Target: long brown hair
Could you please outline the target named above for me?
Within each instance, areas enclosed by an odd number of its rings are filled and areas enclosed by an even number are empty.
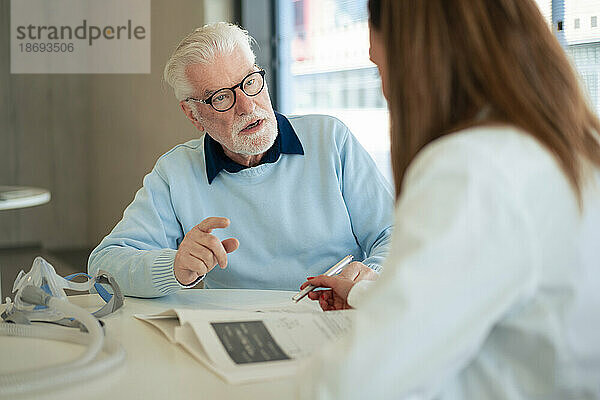
[[[584,178],[583,159],[600,166],[599,123],[581,91],[577,77],[562,48],[550,30],[533,0],[370,0],[371,26],[381,34],[387,54],[388,98],[391,117],[391,155],[397,198],[408,165],[422,148],[435,139],[462,128],[478,124],[499,122],[512,124],[529,133],[554,154],[580,200]],[[487,107],[493,112],[484,121],[476,120],[476,114]]]

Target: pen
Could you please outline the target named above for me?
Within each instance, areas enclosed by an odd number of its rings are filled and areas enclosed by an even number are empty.
[[[352,255],[348,255],[341,260],[325,272],[324,275],[329,276],[333,276],[337,274],[343,270],[346,265],[347,265],[352,261],[353,257]],[[309,285],[292,297],[292,300],[297,303],[309,293],[318,287],[311,285]]]

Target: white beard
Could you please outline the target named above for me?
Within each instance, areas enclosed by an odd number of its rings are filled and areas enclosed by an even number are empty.
[[[252,156],[261,154],[267,151],[273,144],[277,136],[277,125],[274,117],[262,109],[256,109],[254,113],[236,122],[232,129],[232,141],[230,151],[239,154],[248,155]],[[259,131],[251,134],[240,134],[240,131],[246,127],[251,122],[257,119],[263,119],[263,125]]]

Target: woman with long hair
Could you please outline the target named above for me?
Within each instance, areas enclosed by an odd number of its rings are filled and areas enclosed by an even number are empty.
[[[438,399],[597,399],[600,395],[600,190],[597,184],[600,161],[600,124],[587,102],[574,71],[533,0],[369,0],[371,59],[379,68],[391,118],[391,155],[397,202],[393,246],[378,282],[355,282],[341,277],[314,277],[309,283],[331,289],[309,294],[326,310],[354,307],[358,309],[352,332],[324,350],[310,367],[316,378],[303,386],[314,398],[367,399],[433,398]]]

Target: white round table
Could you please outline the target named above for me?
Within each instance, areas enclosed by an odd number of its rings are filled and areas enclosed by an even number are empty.
[[[16,209],[30,207],[44,204],[49,202],[51,197],[50,192],[45,189],[31,187],[13,186],[0,186],[0,210]]]
[[[49,202],[51,197],[49,190],[39,188],[18,186],[0,186],[0,210],[20,209],[21,208],[31,207],[44,204]],[[1,285],[1,265],[0,268],[0,303],[3,303]]]

